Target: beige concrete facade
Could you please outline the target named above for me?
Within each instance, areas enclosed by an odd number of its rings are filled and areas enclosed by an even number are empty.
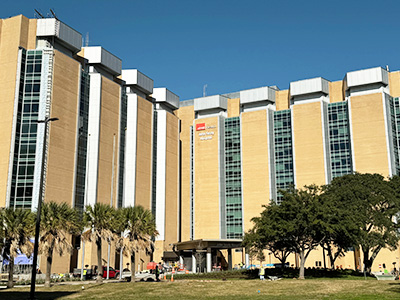
[[[261,205],[268,205],[270,198],[270,188],[268,146],[268,132],[269,130],[267,120],[267,111],[262,110],[258,111],[242,113],[241,117],[242,135],[242,164],[243,186],[242,191],[243,195],[243,199],[251,199],[251,201],[243,201],[243,231],[248,231],[253,225],[250,221],[254,216],[258,216],[263,209]],[[257,173],[259,176],[252,176]]]
[[[77,123],[79,100],[80,74],[81,68],[80,64],[60,52],[55,51],[54,60],[53,96],[53,100],[51,104],[51,117],[59,117],[59,120],[50,124],[50,132],[48,142],[48,155],[46,181],[46,190],[45,201],[52,201],[60,203],[65,202],[72,206],[74,198],[74,185],[75,171]]]
[[[151,203],[151,191],[152,169],[152,147],[153,107],[151,102],[138,96],[138,110],[137,133],[137,137],[136,168],[136,205],[142,205],[145,209],[150,209]]]
[[[100,130],[99,154],[98,185],[97,199],[98,203],[111,204],[112,201],[112,206],[116,207],[117,192],[118,164],[119,150],[118,152],[119,130],[120,93],[121,86],[117,83],[103,77],[102,80],[102,89]]]
[[[385,124],[383,96],[380,92],[376,94],[372,94],[360,96],[355,96],[351,97],[351,108],[352,128],[354,159],[355,170],[361,173],[377,173],[385,176],[389,175],[388,154],[385,130]]]
[[[174,115],[167,112],[167,122],[166,135],[167,139],[166,148],[166,187],[165,196],[167,209],[165,213],[165,244],[168,245],[175,242],[179,239],[178,235],[179,221],[179,204],[177,200],[179,197],[179,119]]]
[[[16,80],[18,60],[18,50],[20,46],[26,48],[36,41],[35,36],[36,27],[34,22],[21,15],[12,18],[1,20],[0,31],[0,103],[1,107],[0,114],[0,138],[2,142],[0,146],[0,207],[6,205],[6,198],[9,167],[10,161],[9,161],[12,138],[13,115],[14,111]]]
[[[296,186],[300,188],[306,185],[315,184],[319,185],[327,183],[325,177],[325,164],[323,138],[322,111],[322,107],[321,102],[312,102],[314,103],[297,104],[292,107],[293,117],[293,127],[294,149],[296,176]]]
[[[236,99],[230,99],[228,103],[228,117],[238,117],[240,114],[240,99],[238,98],[234,98]]]
[[[220,213],[219,196],[220,190],[219,179],[220,175],[219,160],[219,147],[219,138],[220,130],[217,116],[211,118],[207,118],[195,120],[193,133],[194,143],[194,176],[195,180],[194,203],[195,224],[194,235],[195,239],[207,238],[210,239],[216,239],[220,238]],[[206,127],[213,127],[212,130],[196,130],[196,125],[204,123]],[[206,136],[206,132],[214,132],[212,139],[206,140],[201,140],[201,138]]]
[[[329,85],[329,90],[330,102],[332,103],[337,102],[344,101],[344,94],[343,81],[338,81],[334,82],[330,82]]]

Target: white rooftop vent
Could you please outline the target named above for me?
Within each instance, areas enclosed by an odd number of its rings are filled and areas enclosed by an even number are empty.
[[[382,83],[380,84],[388,85],[389,82],[388,77],[388,71],[380,67],[375,67],[377,68],[373,68],[356,71],[350,72],[347,73],[345,79],[348,88],[365,85],[377,84]]]
[[[126,70],[122,70],[122,80],[124,80],[126,86],[133,86],[140,90],[146,94],[149,95],[153,93],[153,88],[154,84],[153,80],[136,69],[130,69]]]
[[[327,95],[329,94],[329,81],[321,77],[316,77],[318,78],[315,78],[303,80],[292,82],[290,84],[290,95],[293,97],[311,94],[321,93]]]
[[[67,25],[58,20],[54,18],[49,18],[45,19],[37,19],[37,28],[36,37],[54,37],[62,44],[67,48],[73,52],[77,52],[81,49],[82,43],[82,35],[78,32]]]
[[[95,46],[91,47],[83,47],[84,56],[88,61],[89,65],[99,65],[105,69],[110,73],[115,76],[121,74],[122,66],[122,60],[117,57],[100,46]]]
[[[194,99],[194,109],[195,111],[214,110],[227,110],[228,102],[228,98],[220,95],[213,95],[215,96],[210,96],[199,98]]]
[[[174,109],[180,108],[179,107],[179,96],[178,96],[170,91],[166,88],[154,88],[152,97],[156,99],[156,103],[165,103],[172,107]]]
[[[240,91],[240,102],[242,105],[245,104],[249,104],[257,102],[262,102],[266,101],[275,103],[275,90],[269,87],[262,87],[260,88],[250,89],[248,90]]]

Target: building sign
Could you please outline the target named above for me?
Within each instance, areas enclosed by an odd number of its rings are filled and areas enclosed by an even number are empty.
[[[199,136],[201,141],[209,140],[213,140],[212,139],[215,133],[214,131],[208,131],[217,127],[213,125],[206,126],[205,123],[198,123],[200,124],[196,124],[196,131],[203,131],[204,129],[204,132],[201,132],[197,135]]]
[[[196,124],[196,131],[199,131],[207,129],[206,128],[205,123],[198,123],[200,124]]]

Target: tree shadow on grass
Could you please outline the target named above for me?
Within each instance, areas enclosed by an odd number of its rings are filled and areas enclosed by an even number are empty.
[[[400,293],[400,283],[398,280],[397,282],[389,283],[390,287],[388,290],[388,291],[398,293]]]
[[[44,300],[49,300],[58,299],[78,292],[74,291],[38,291],[36,292],[35,293],[35,298],[39,300],[46,299]],[[0,299],[9,300],[23,300],[30,299],[30,292],[28,291],[0,291]]]

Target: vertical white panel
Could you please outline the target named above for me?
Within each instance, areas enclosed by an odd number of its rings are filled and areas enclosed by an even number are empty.
[[[295,188],[297,185],[297,183],[296,164],[295,146],[294,133],[294,119],[293,110],[291,106],[290,110],[291,114],[291,127],[292,145],[292,151],[293,169],[293,175],[294,183],[293,181]]]
[[[87,193],[85,206],[89,205],[93,206],[97,201],[98,172],[99,150],[100,128],[101,106],[101,90],[102,84],[101,79],[101,75],[97,73],[90,73],[90,83],[88,125],[88,139],[87,152],[88,154],[86,170]]]
[[[159,234],[156,239],[159,240],[165,240],[165,223],[166,189],[166,157],[167,125],[166,118],[167,112],[162,110],[157,110],[157,155],[156,178],[156,222],[157,230]]]
[[[136,160],[137,138],[137,120],[138,98],[137,94],[127,94],[127,125],[126,134],[125,157],[124,194],[124,207],[130,207],[135,205],[136,174]]]
[[[393,137],[393,133],[392,128],[389,98],[390,96],[385,93],[382,92],[382,99],[383,111],[385,123],[385,130],[386,146],[387,150],[388,168],[388,172],[390,177],[392,177],[395,173],[396,175],[396,166],[394,154]]]
[[[356,165],[355,156],[353,134],[352,118],[351,103],[351,97],[349,97],[348,100],[348,104],[349,128],[350,140],[351,146],[352,164],[352,171],[355,172],[356,170]]]
[[[320,101],[321,105],[321,119],[322,129],[323,151],[324,158],[325,172],[325,183],[328,184],[331,182],[331,165],[330,152],[329,135],[328,114],[328,106],[327,102],[323,101]]]

